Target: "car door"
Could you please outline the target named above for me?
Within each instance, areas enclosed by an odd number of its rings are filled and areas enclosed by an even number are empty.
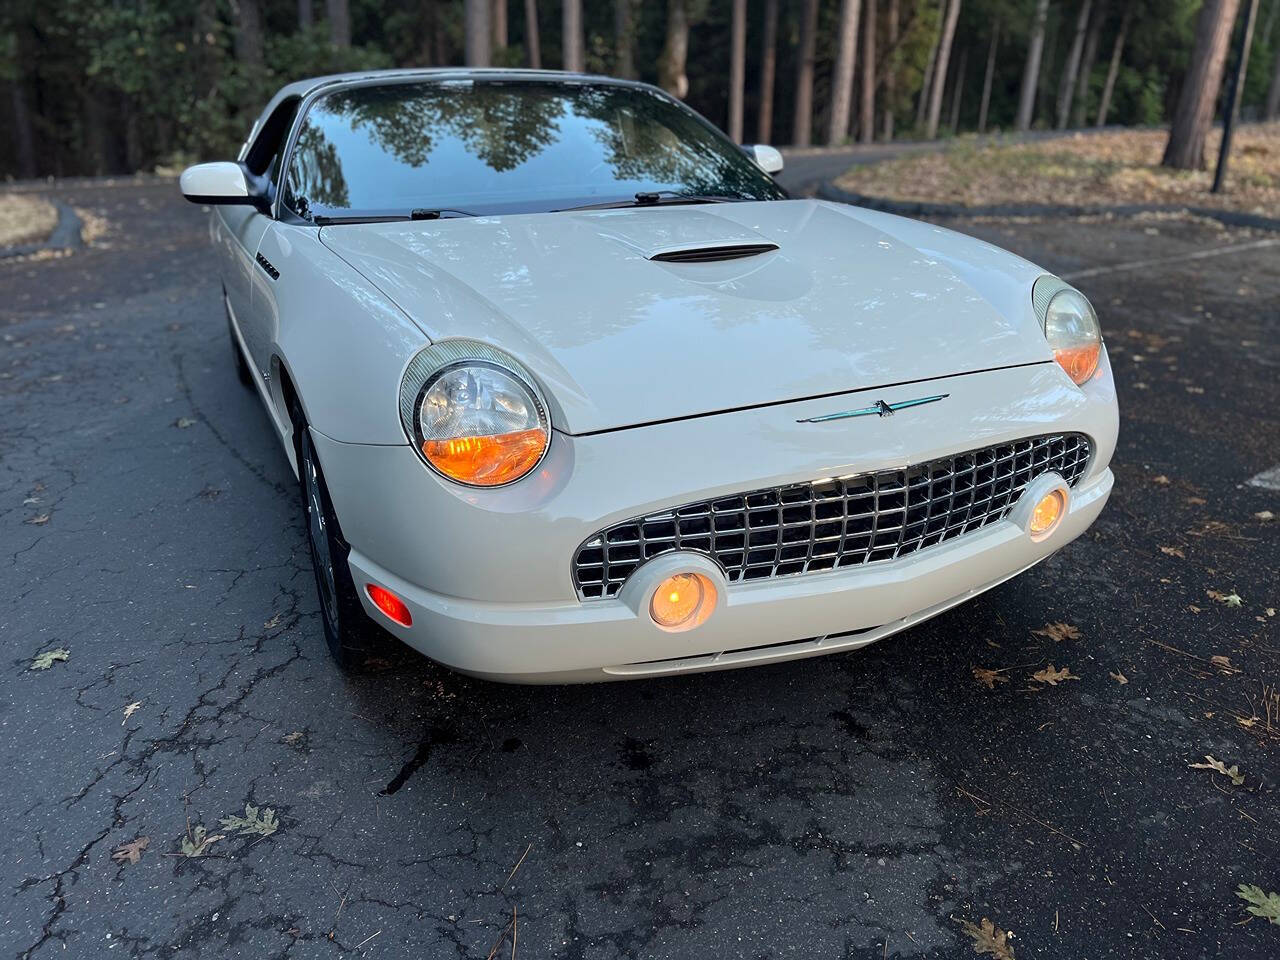
[[[235,321],[248,352],[252,367],[264,378],[268,375],[271,359],[270,321],[271,307],[268,285],[274,282],[274,268],[260,256],[261,242],[274,222],[271,216],[252,206],[227,206],[220,208],[232,253],[233,265],[229,268],[228,297]],[[299,104],[299,98],[292,98],[279,104],[267,118],[243,155],[242,162],[252,176],[264,179],[270,186],[267,196],[274,197],[282,158]]]

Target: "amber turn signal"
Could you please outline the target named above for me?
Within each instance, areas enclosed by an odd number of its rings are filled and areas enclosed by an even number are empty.
[[[523,476],[536,466],[547,446],[548,434],[544,429],[531,429],[511,433],[489,436],[467,436],[448,439],[423,441],[422,451],[430,464],[447,477],[463,483],[479,486],[496,486],[511,482]]]
[[[694,573],[681,573],[666,578],[657,586],[650,603],[650,614],[655,623],[664,630],[677,631],[692,629],[706,620],[714,610],[717,600],[716,588],[707,577]]]
[[[1065,509],[1065,496],[1061,490],[1055,489],[1043,497],[1034,507],[1029,526],[1029,532],[1032,537],[1038,539],[1047,536],[1058,524]]]
[[[1084,346],[1072,348],[1061,348],[1054,351],[1055,359],[1076,385],[1082,385],[1092,377],[1097,369],[1100,357],[1100,342]]]
[[[408,627],[412,626],[412,617],[407,606],[402,600],[389,590],[378,585],[370,583],[366,585],[366,591],[370,599],[378,609],[393,621],[401,626]]]

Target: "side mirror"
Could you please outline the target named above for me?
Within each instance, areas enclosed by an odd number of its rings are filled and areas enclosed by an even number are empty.
[[[758,166],[771,175],[779,173],[784,169],[784,159],[781,153],[774,147],[762,144],[755,144],[745,149]]]
[[[264,199],[251,183],[243,167],[237,162],[220,161],[200,164],[189,167],[181,174],[179,183],[181,191],[187,200],[194,203],[216,205],[252,205],[262,209]]]

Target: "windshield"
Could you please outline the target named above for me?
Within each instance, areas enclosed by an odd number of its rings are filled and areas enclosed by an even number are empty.
[[[750,200],[782,199],[787,195],[744,152],[695,114],[654,89],[616,84],[471,80],[355,86],[321,96],[308,109],[290,163],[284,203],[301,217],[407,215],[413,210],[445,210],[476,214],[548,211],[591,203],[634,199],[635,193],[665,191]]]

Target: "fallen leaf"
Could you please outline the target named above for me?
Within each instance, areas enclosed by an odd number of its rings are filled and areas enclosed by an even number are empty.
[[[1077,627],[1063,622],[1055,622],[1037,630],[1031,631],[1033,635],[1045,636],[1057,642],[1080,639],[1081,633]]]
[[[1194,614],[1198,614],[1201,612],[1201,608],[1196,605],[1189,605],[1188,610]]]
[[[1267,617],[1276,617],[1276,608],[1272,607],[1268,607],[1265,611]]]
[[[1251,728],[1256,725],[1258,719],[1255,715],[1247,718],[1243,717],[1237,717],[1236,719],[1238,724],[1244,728],[1247,729]]]
[[[1228,656],[1222,655],[1214,655],[1210,658],[1210,662],[1221,669],[1232,672],[1240,672],[1238,669],[1233,667]]]
[[[281,741],[289,745],[295,745],[303,739],[304,735],[302,731],[295,731],[285,735]]]
[[[253,834],[268,836],[274,833],[278,829],[279,823],[272,808],[264,808],[259,815],[259,808],[246,803],[244,817],[232,816],[224,818],[219,821],[223,829],[237,832],[242,835]]]
[[[1159,548],[1161,552],[1167,555],[1174,556],[1185,559],[1185,554],[1180,548],[1171,546],[1160,546]]]
[[[191,858],[207,855],[209,846],[225,838],[225,835],[209,835],[203,826],[196,826],[193,830],[191,836],[183,836],[181,843],[181,851],[184,856]]]
[[[1121,685],[1126,685],[1129,681],[1121,672],[1110,672],[1111,678]]]
[[[1057,671],[1052,663],[1048,667],[1033,674],[1033,679],[1051,686],[1055,686],[1060,682],[1067,680],[1079,680],[1080,678],[1070,672],[1070,668],[1064,668]]]
[[[998,928],[985,916],[977,927],[967,920],[962,923],[963,931],[972,938],[974,951],[978,956],[987,955],[1002,960],[1014,960],[1014,953],[1009,941],[1011,934]]]
[[[1268,522],[1274,519],[1275,515],[1271,510],[1264,510],[1253,514],[1254,518],[1262,522]]]
[[[134,840],[124,844],[114,850],[111,855],[112,859],[121,864],[127,863],[134,864],[139,862],[143,853],[149,845],[149,836],[140,836]]]
[[[277,612],[267,621],[263,625],[265,629],[273,629],[279,626],[283,617],[283,613]]]
[[[1259,886],[1242,884],[1236,890],[1236,895],[1250,904],[1246,909],[1249,914],[1267,919],[1271,924],[1280,925],[1280,895],[1274,892],[1266,893]]]
[[[123,714],[122,725],[124,725],[125,721],[135,713],[142,705],[142,701],[137,701],[129,704],[124,708]]]
[[[976,681],[990,690],[993,690],[996,683],[1008,683],[1008,677],[1004,676],[1001,671],[978,667],[973,667],[972,671]]]
[[[1231,779],[1234,785],[1239,786],[1243,784],[1245,777],[1239,773],[1238,765],[1233,764],[1230,768],[1226,767],[1223,761],[1217,760],[1211,755],[1205,755],[1205,763],[1188,764],[1191,769],[1205,769],[1212,770]]]
[[[1210,589],[1205,592],[1210,598],[1225,604],[1230,607],[1240,607],[1242,604],[1242,598],[1236,593],[1224,594],[1216,590]]]
[[[30,665],[29,669],[34,670],[46,670],[50,668],[56,660],[64,662],[69,660],[69,650],[62,648],[55,648],[55,649],[42,652],[35,657]]]
[[[50,514],[46,513],[42,513],[28,518],[23,522],[30,525],[44,525],[48,523],[50,519]]]
[[[1153,477],[1151,482],[1155,483],[1159,485],[1166,486],[1171,483],[1170,479],[1164,475],[1158,475]]]
[[[187,417],[181,417],[174,422],[172,425],[180,429],[186,429],[196,424],[197,420]]]
[[[1193,496],[1187,497],[1185,502],[1190,505],[1204,505],[1208,502],[1204,498]]]

